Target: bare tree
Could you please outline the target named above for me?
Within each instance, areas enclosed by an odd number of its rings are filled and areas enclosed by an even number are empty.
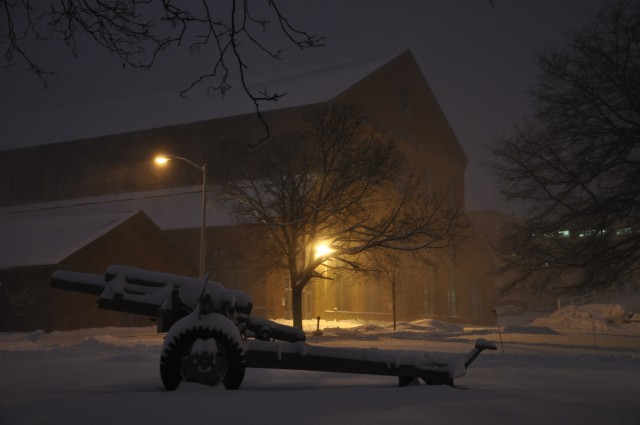
[[[540,77],[532,92],[536,113],[533,119],[518,127],[514,135],[499,142],[491,149],[497,158],[495,168],[506,198],[521,202],[526,208],[526,218],[514,225],[503,241],[505,268],[513,278],[507,289],[522,287],[540,290],[564,288],[583,292],[613,288],[637,280],[640,246],[640,10],[637,2],[619,1],[605,6],[586,27],[570,33],[566,47],[539,56]]]
[[[263,225],[270,237],[272,255],[278,266],[288,270],[291,285],[294,326],[302,327],[302,291],[311,280],[327,278],[321,271],[328,269],[371,270],[367,253],[379,250],[411,251],[444,248],[452,245],[460,236],[464,227],[461,213],[455,210],[439,195],[429,192],[424,182],[407,172],[403,158],[393,141],[385,139],[367,129],[363,120],[351,108],[330,106],[315,111],[310,118],[308,128],[295,140],[273,140],[269,145],[255,150],[245,157],[245,176],[241,179],[231,179],[219,186],[221,195],[245,221]],[[319,253],[315,248],[319,242],[327,243],[330,249]]]
[[[400,283],[407,270],[403,267],[405,258],[401,256],[402,253],[395,250],[387,250],[373,253],[372,260],[377,269],[376,272],[385,291],[391,292],[391,300],[393,328],[394,332],[397,330],[397,322],[398,312],[397,303]]]
[[[208,90],[224,93],[231,88],[231,76],[237,77],[244,91],[254,104],[260,120],[260,103],[275,101],[285,94],[251,90],[247,83],[248,58],[260,53],[277,60],[282,59],[282,49],[271,46],[274,34],[301,49],[324,45],[324,38],[295,28],[274,0],[262,1],[235,0],[221,1],[201,0],[186,2],[167,0],[61,0],[54,1],[0,0],[0,45],[4,51],[6,66],[25,64],[27,71],[36,75],[46,86],[47,78],[53,71],[38,61],[28,49],[34,41],[60,41],[69,46],[74,55],[78,55],[78,40],[87,37],[122,61],[123,65],[138,68],[151,68],[160,53],[167,49],[187,45],[191,52],[210,58],[209,70],[187,86],[180,94],[185,97],[195,86],[206,85]],[[275,26],[275,31],[267,32]]]

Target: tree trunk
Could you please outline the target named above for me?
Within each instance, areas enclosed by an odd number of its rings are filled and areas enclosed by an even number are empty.
[[[302,307],[302,302],[303,288],[294,286],[292,289],[292,306],[293,322],[293,326],[298,328],[301,330],[303,329],[302,318],[303,318]]]

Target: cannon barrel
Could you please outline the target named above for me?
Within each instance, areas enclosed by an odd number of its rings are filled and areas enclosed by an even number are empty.
[[[305,334],[299,329],[250,315],[253,304],[252,298],[244,292],[226,288],[218,282],[172,274],[118,265],[111,265],[104,275],[66,271],[55,271],[52,276],[51,287],[99,296],[98,304],[100,308],[141,315],[157,319],[157,332],[167,332],[176,321],[193,311],[200,300],[204,288],[204,294],[209,296],[214,312],[235,314],[239,323],[259,340],[279,340],[289,342],[305,341]]]

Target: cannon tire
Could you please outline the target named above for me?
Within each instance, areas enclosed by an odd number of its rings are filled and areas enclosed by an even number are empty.
[[[245,374],[246,364],[246,359],[241,343],[221,330],[221,329],[197,326],[182,331],[173,337],[171,341],[166,341],[160,362],[160,371],[161,379],[166,390],[171,391],[176,390],[182,380],[181,365],[182,358],[190,351],[193,344],[197,339],[213,339],[224,348],[227,358],[227,370],[222,382],[226,389],[233,390],[238,389],[241,385]]]

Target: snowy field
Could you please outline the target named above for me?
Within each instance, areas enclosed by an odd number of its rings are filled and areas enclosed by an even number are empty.
[[[342,346],[465,353],[479,337],[497,343],[498,351],[483,353],[470,368],[467,375],[456,380],[456,387],[424,385],[398,388],[397,378],[327,373],[248,369],[241,390],[235,391],[184,383],[174,392],[164,391],[159,377],[158,364],[162,338],[153,328],[108,328],[66,332],[0,333],[0,424],[89,424],[93,425],[164,424],[397,424],[546,424],[640,424],[640,322],[611,323],[611,314],[621,314],[618,306],[602,305],[579,308],[569,307],[551,316],[500,316],[501,334],[494,328],[470,328],[429,320],[400,324],[396,332],[386,323],[322,322],[323,335],[308,337],[309,344],[334,347]],[[315,321],[306,324],[309,332],[315,330]]]

